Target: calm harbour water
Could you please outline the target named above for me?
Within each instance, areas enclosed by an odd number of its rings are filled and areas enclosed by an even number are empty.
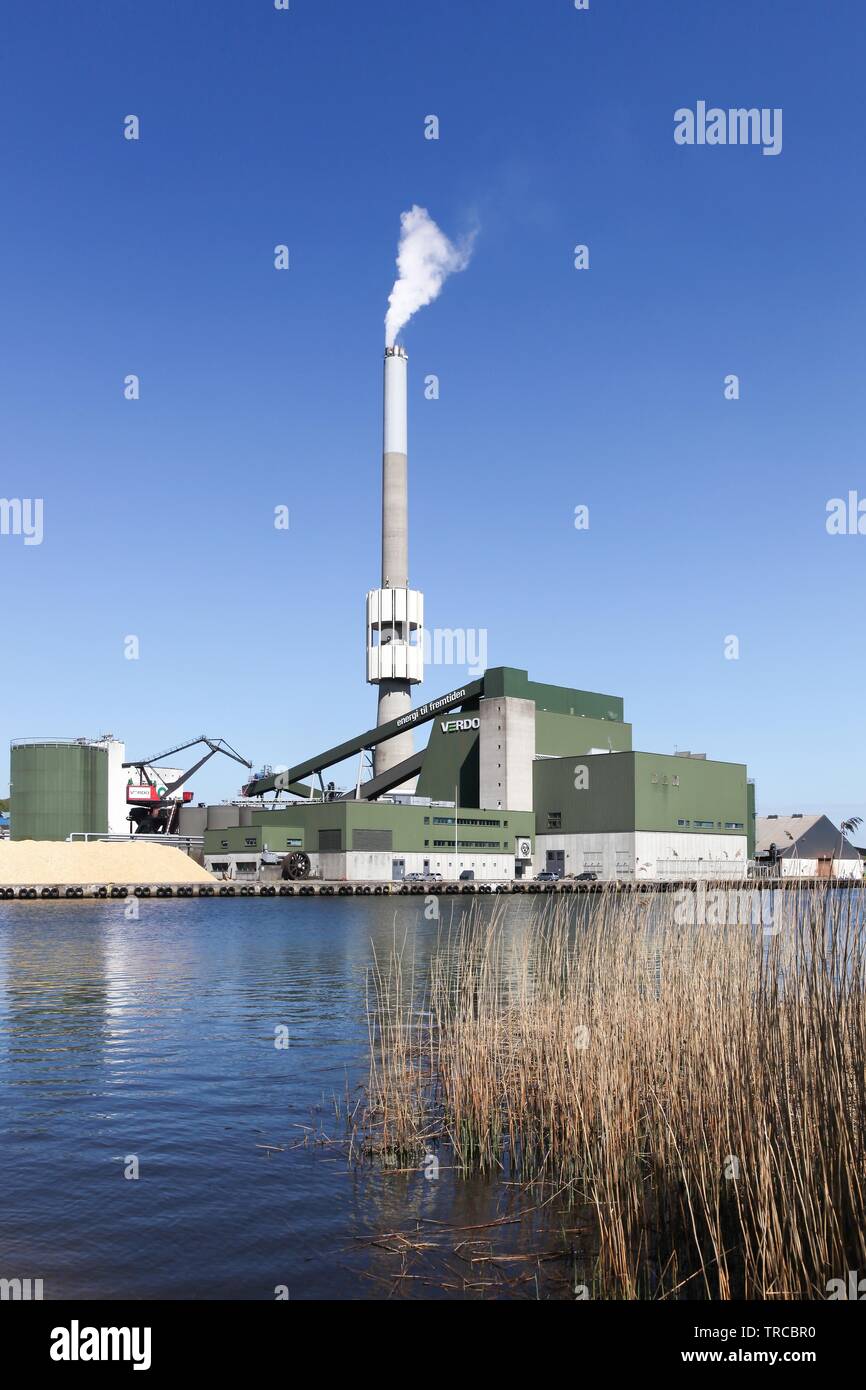
[[[287,1286],[290,1298],[467,1297],[464,1263],[455,1269],[449,1253],[461,1235],[446,1237],[447,1256],[434,1264],[400,1251],[400,1239],[370,1244],[381,1233],[420,1231],[419,1239],[513,1214],[528,1202],[502,1186],[388,1172],[350,1163],[339,1146],[302,1144],[306,1125],[342,1140],[345,1123],[334,1115],[334,1097],[356,1092],[367,1076],[366,975],[374,946],[381,959],[405,932],[423,970],[442,925],[462,904],[443,899],[441,923],[424,919],[423,898],[143,902],[138,920],[127,920],[124,902],[0,904],[0,1277],[42,1278],[45,1297],[274,1299],[277,1286]],[[531,1216],[497,1228],[490,1238],[513,1252],[540,1238]],[[517,926],[528,922],[533,904],[519,898],[506,905]],[[467,1294],[482,1297],[497,1293],[496,1273]],[[530,1271],[516,1288],[527,1297],[539,1294]],[[275,1029],[288,1028],[289,1047],[275,1048]],[[124,1166],[136,1155],[140,1178],[124,1178]],[[556,1276],[563,1292],[568,1271],[561,1260]]]

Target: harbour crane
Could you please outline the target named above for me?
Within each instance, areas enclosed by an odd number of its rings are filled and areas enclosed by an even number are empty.
[[[224,740],[201,735],[146,759],[125,761],[121,766],[126,769],[136,769],[139,782],[130,781],[127,787],[127,803],[131,808],[129,818],[137,833],[156,834],[171,834],[175,828],[180,807],[192,800],[193,792],[183,792],[179,800],[172,795],[216,753],[222,753],[251,770],[252,765]],[[153,768],[179,752],[204,744],[208,750],[193,766],[172,781],[163,783],[153,775]]]

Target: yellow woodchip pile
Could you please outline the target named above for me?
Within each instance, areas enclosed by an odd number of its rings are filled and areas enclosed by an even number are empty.
[[[178,884],[214,883],[214,878],[183,851],[173,847],[146,843],[15,841],[0,841],[0,885],[11,886]]]

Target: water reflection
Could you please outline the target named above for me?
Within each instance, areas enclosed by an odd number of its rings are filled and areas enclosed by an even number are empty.
[[[124,902],[6,902],[0,905],[0,1156],[4,1177],[0,1210],[0,1276],[43,1277],[46,1296],[272,1298],[277,1285],[287,1285],[292,1297],[488,1296],[567,1296],[573,1281],[592,1278],[581,1258],[580,1213],[557,1207],[549,1190],[527,1196],[501,1183],[460,1180],[444,1165],[439,1179],[347,1164],[342,1149],[320,1140],[343,1140],[342,1109],[368,1077],[366,982],[372,957],[385,961],[397,943],[422,989],[433,952],[452,949],[467,899],[438,899],[438,918],[422,896],[401,898],[142,902],[138,919],[128,919]],[[495,912],[502,919],[503,977],[516,973],[539,928],[539,899],[519,897],[472,899],[477,929],[483,932]],[[652,952],[652,928],[659,901],[650,895],[636,907],[633,929],[654,972],[663,969],[662,954]],[[593,898],[566,899],[567,931],[576,942],[596,907]],[[140,1178],[126,1181],[123,1162],[138,1157]],[[275,1029],[288,1028],[289,1048],[275,1048]],[[852,910],[862,926],[861,894]],[[550,1257],[527,1263],[528,1250]]]
[[[503,1194],[483,1185],[455,1184],[446,1171],[440,1181],[347,1166],[341,1150],[301,1141],[313,1129],[343,1139],[334,1104],[365,1081],[367,1061],[365,982],[372,951],[386,957],[397,939],[408,944],[421,977],[441,935],[466,904],[443,899],[439,920],[426,918],[424,898],[361,901],[141,902],[138,920],[127,919],[125,903],[4,903],[0,911],[0,1154],[4,1174],[0,1234],[0,1274],[28,1273],[45,1280],[45,1296],[272,1298],[276,1285],[287,1284],[293,1297],[382,1297],[395,1258],[368,1241],[382,1231],[469,1225],[498,1217]],[[516,931],[527,929],[532,904],[512,899],[507,911]],[[139,1159],[139,1180],[122,1177],[128,1156]],[[273,1046],[277,1026],[288,1027],[290,1047]]]

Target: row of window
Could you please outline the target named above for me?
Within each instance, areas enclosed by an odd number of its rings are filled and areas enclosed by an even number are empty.
[[[470,849],[482,849],[499,850],[501,846],[499,841],[476,841],[458,840],[458,852]],[[433,848],[449,849],[453,849],[454,845],[453,840],[433,840]],[[429,842],[425,840],[425,847],[429,846]]]
[[[714,829],[717,823],[720,829],[723,823],[710,820],[698,820],[692,821],[685,819],[678,819],[677,824],[678,828]],[[562,811],[552,811],[547,813],[547,831],[562,830]],[[723,827],[727,830],[744,830],[744,824],[739,822],[725,822]]]
[[[678,827],[686,828],[707,829],[722,828],[722,822],[715,822],[711,820],[698,820],[692,821],[681,819],[677,821]],[[744,823],[738,822],[724,822],[724,829],[729,830],[744,830]]]
[[[483,819],[458,816],[458,825],[490,827],[499,828],[502,823],[507,828],[508,821],[501,822],[497,819]],[[454,825],[454,815],[450,816],[434,816],[431,821],[435,825]],[[430,817],[424,816],[424,825],[430,824]]]

